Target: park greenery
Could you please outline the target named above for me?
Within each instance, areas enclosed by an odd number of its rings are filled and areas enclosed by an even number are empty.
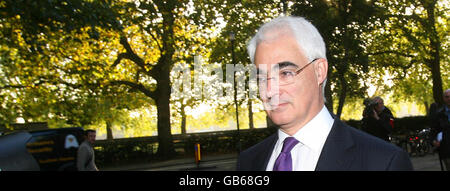
[[[329,64],[328,82],[326,88],[327,107],[342,119],[361,119],[363,98],[379,95],[384,98],[395,114],[403,113],[413,105],[424,115],[432,102],[442,103],[443,90],[450,87],[449,72],[449,16],[450,4],[445,0],[374,0],[256,1],[170,0],[162,1],[140,0],[54,0],[37,1],[19,0],[3,0],[0,4],[0,125],[22,122],[47,122],[51,128],[78,126],[97,129],[109,139],[119,136],[131,137],[158,135],[158,154],[170,156],[174,151],[172,135],[203,131],[231,130],[236,128],[234,100],[229,97],[215,98],[192,95],[173,95],[173,85],[186,77],[194,84],[195,75],[194,64],[199,58],[201,66],[218,66],[224,70],[227,64],[241,64],[248,67],[250,61],[246,51],[246,43],[262,23],[281,15],[298,15],[306,17],[319,29],[327,45],[327,57]],[[266,117],[260,102],[248,94],[248,84],[245,91],[238,94],[239,124],[242,129],[266,127]],[[215,79],[208,79],[200,77],[200,82],[215,87],[229,87],[233,84]],[[178,66],[190,68],[188,76],[171,70]],[[249,74],[239,73],[237,77],[247,78]],[[234,34],[233,46],[230,37],[230,33]],[[213,91],[205,85],[203,91]]]

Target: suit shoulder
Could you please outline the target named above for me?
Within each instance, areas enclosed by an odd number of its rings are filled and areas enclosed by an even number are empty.
[[[359,151],[365,153],[366,160],[371,161],[374,163],[385,164],[388,171],[389,170],[412,170],[413,168],[409,156],[406,151],[399,147],[391,143],[369,134],[354,128],[350,127],[356,143]]]
[[[350,130],[351,134],[352,134],[355,141],[358,145],[358,146],[363,148],[364,149],[375,149],[375,151],[396,152],[403,151],[402,149],[386,141],[374,136],[360,130],[347,125],[346,125]]]
[[[367,166],[367,170],[414,170],[408,154],[404,150],[397,146],[393,144],[352,127],[346,126],[352,130],[350,130],[358,151],[361,153],[359,156],[365,162]]]

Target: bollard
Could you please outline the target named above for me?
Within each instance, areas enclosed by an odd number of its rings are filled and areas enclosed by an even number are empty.
[[[200,144],[198,143],[196,144],[195,145],[195,161],[197,165],[198,168],[199,166],[199,164],[201,160],[201,153]]]

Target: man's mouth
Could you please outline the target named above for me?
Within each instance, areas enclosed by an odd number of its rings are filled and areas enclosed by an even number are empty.
[[[268,103],[266,104],[270,107],[266,108],[270,110],[275,110],[280,109],[288,105],[290,103],[288,102],[280,102],[278,103]]]

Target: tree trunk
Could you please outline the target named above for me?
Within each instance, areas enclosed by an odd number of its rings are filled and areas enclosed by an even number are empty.
[[[110,120],[106,120],[106,126],[107,136],[107,140],[113,140],[112,124]]]
[[[441,76],[440,65],[440,51],[441,45],[438,34],[436,30],[435,23],[436,25],[435,16],[435,11],[436,1],[426,1],[423,5],[426,10],[428,16],[426,22],[428,24],[424,25],[428,34],[430,52],[429,52],[431,57],[429,65],[431,69],[433,88],[432,86],[433,93],[433,97],[436,103],[442,106],[443,102],[443,89]]]
[[[177,1],[169,1],[167,2],[158,2],[157,4],[160,6],[163,19],[162,24],[163,24],[161,37],[162,47],[161,55],[156,66],[151,70],[155,69],[156,73],[155,73],[157,84],[156,96],[157,114],[157,119],[158,139],[159,143],[157,155],[164,158],[169,158],[175,155],[172,133],[171,134],[170,107],[171,86],[170,81],[170,71],[173,65],[173,57],[175,50],[174,27],[175,16],[173,12],[176,6]]]
[[[248,109],[249,125],[249,129],[254,129],[253,115],[252,108],[252,102],[250,98],[248,100]]]
[[[336,116],[340,119],[342,112],[345,101],[347,90],[347,85],[344,77],[339,77],[341,85],[341,90],[339,94],[339,99],[337,111]]]
[[[426,116],[429,116],[430,112],[429,109],[430,109],[429,105],[427,101],[424,101],[424,105],[426,110]]]
[[[158,140],[159,144],[157,153],[160,157],[167,158],[174,156],[175,152],[173,142],[173,138],[171,133],[170,114],[170,85],[169,72],[161,72],[161,77],[158,81],[158,92],[156,101],[157,109],[157,120]]]
[[[441,44],[435,28],[434,25],[434,14],[430,16],[432,20],[430,24],[432,24],[432,33],[435,35],[430,35],[429,40],[430,38],[430,49],[431,47],[430,53],[432,58],[431,59],[431,69],[433,88],[433,97],[436,103],[437,103],[442,106],[443,102],[443,90],[441,74],[440,67],[440,50]]]
[[[182,103],[181,108],[180,115],[181,113],[181,134],[184,135],[186,134],[186,115],[184,110],[186,106],[186,105]]]
[[[437,103],[440,105],[442,105],[444,103],[443,98],[443,89],[441,75],[440,68],[440,64],[439,60],[437,60],[433,59],[432,68],[431,70],[433,87],[433,97],[436,103]]]
[[[120,42],[126,50],[126,52],[119,55],[113,66],[117,65],[124,58],[134,61],[144,74],[148,75],[156,80],[156,90],[152,90],[148,89],[143,85],[138,82],[137,83],[121,80],[113,82],[116,84],[124,84],[137,89],[155,101],[157,109],[157,120],[158,142],[159,144],[157,154],[160,157],[165,158],[169,158],[175,155],[173,139],[171,132],[170,115],[170,98],[171,94],[170,71],[174,63],[173,58],[175,51],[176,44],[175,43],[174,29],[175,17],[174,12],[179,2],[175,0],[168,1],[154,1],[160,11],[163,19],[161,24],[157,31],[158,36],[161,37],[161,43],[158,43],[158,47],[160,51],[160,57],[156,65],[151,65],[150,69],[146,68],[149,66],[145,61],[134,52],[125,37],[121,37]],[[138,79],[140,73],[139,73],[135,79]]]

